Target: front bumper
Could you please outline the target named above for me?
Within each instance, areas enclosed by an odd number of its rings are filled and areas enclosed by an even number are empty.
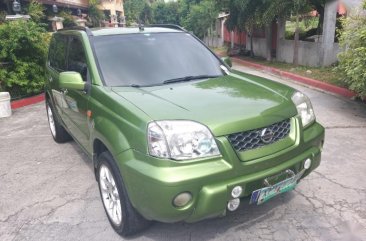
[[[232,148],[226,137],[217,138],[222,156],[214,159],[183,162],[177,162],[157,159],[133,150],[126,151],[117,156],[118,163],[126,186],[129,197],[134,207],[147,219],[170,223],[180,221],[193,222],[212,217],[223,216],[226,212],[227,203],[231,198],[231,190],[236,186],[240,186],[244,189],[241,197],[248,196],[255,190],[263,187],[263,179],[275,175],[285,170],[290,169],[296,173],[303,169],[304,161],[309,157],[312,161],[312,165],[304,174],[302,178],[306,176],[313,170],[319,166],[321,158],[321,151],[324,140],[324,128],[319,123],[315,123],[306,129],[302,130],[292,146],[267,156],[246,162],[240,161],[238,155]],[[190,192],[193,197],[192,201],[182,208],[175,207],[172,203],[173,197],[182,192]]]

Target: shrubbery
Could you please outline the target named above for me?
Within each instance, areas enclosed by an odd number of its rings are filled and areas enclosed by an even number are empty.
[[[366,17],[365,12],[359,12],[361,13],[352,15],[345,19],[343,23],[344,29],[341,34],[340,41],[341,47],[345,50],[338,55],[339,60],[339,64],[337,68],[344,76],[344,80],[349,86],[349,88],[357,93],[362,97],[366,97]],[[364,4],[364,8],[366,11],[366,0]]]
[[[18,95],[27,95],[41,92],[44,86],[45,70],[45,61],[47,53],[48,45],[50,38],[50,34],[43,28],[33,21],[10,21],[0,24],[0,91],[7,91],[14,92],[15,89]]]

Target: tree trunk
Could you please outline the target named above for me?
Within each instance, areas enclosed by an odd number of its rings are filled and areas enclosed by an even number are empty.
[[[300,31],[299,26],[299,15],[297,12],[296,21],[295,37],[294,40],[294,47],[293,64],[296,66],[298,66],[298,61],[299,55],[298,57],[299,47],[299,29]]]
[[[266,47],[266,60],[268,61],[272,61],[272,23],[268,25],[265,28]]]
[[[254,58],[254,54],[253,43],[253,29],[249,32],[250,36],[250,57],[253,58]]]
[[[235,49],[234,48],[235,43],[234,42],[234,31],[231,31],[230,34],[231,46],[231,50]]]
[[[317,34],[320,35],[321,35],[323,31],[324,15],[324,8],[322,12],[319,12],[319,20],[317,28]]]
[[[317,28],[317,34],[320,35],[321,35],[323,31],[324,15],[325,11],[324,6],[320,5],[315,5],[317,11],[319,15],[319,20]]]

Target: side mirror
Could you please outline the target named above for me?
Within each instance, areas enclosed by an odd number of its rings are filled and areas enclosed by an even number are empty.
[[[68,72],[61,72],[59,76],[59,84],[60,88],[70,89],[79,90],[84,90],[85,88],[85,83],[83,80],[81,75],[77,72],[70,71]]]
[[[232,66],[232,61],[230,57],[222,57],[221,59],[225,64],[231,68]]]

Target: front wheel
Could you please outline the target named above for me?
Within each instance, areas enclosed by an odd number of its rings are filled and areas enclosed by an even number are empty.
[[[129,199],[120,174],[119,169],[110,153],[108,152],[103,152],[98,158],[99,164],[97,170],[99,188],[102,201],[109,221],[116,232],[122,236],[127,236],[138,232],[149,226],[150,222],[143,218],[133,207]]]

